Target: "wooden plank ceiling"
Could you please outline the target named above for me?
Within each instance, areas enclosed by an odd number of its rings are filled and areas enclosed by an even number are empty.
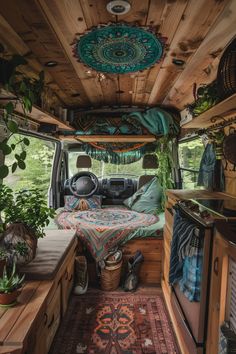
[[[64,105],[70,107],[100,107],[108,105],[129,106],[135,105],[142,106],[153,106],[164,103],[173,105],[180,109],[193,100],[192,91],[193,83],[200,84],[210,82],[215,78],[220,55],[229,41],[235,34],[236,12],[236,1],[230,0],[130,0],[131,10],[128,14],[120,16],[114,16],[107,12],[106,7],[108,0],[22,0],[8,0],[2,2],[0,13],[0,42],[5,46],[5,51],[2,55],[6,57],[13,53],[19,53],[27,58],[29,65],[27,69],[32,75],[44,68],[47,82]],[[158,33],[167,38],[165,55],[161,63],[142,72],[120,75],[111,75],[105,74],[105,80],[99,81],[95,72],[88,73],[88,68],[74,58],[71,45],[76,35],[102,23],[115,22],[120,21],[154,27]],[[53,68],[47,68],[43,65],[50,60],[56,61],[60,64]],[[185,64],[181,66],[177,66],[172,62],[173,58],[184,60]]]

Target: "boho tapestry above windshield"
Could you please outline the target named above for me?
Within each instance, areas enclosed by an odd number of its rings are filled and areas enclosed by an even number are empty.
[[[99,72],[122,74],[144,70],[149,67],[160,61],[163,54],[163,38],[159,38],[151,31],[144,28],[118,23],[120,24],[111,24],[104,26],[100,26],[81,36],[75,45],[74,50],[75,55],[79,60],[95,70]]]

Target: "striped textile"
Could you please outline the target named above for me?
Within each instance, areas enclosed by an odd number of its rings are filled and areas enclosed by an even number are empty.
[[[170,266],[169,279],[170,284],[173,284],[182,279],[183,273],[184,258],[189,257],[198,256],[199,250],[201,247],[201,243],[200,239],[197,235],[197,228],[192,222],[185,218],[181,216],[178,210],[177,210],[174,217],[173,236],[171,246]]]

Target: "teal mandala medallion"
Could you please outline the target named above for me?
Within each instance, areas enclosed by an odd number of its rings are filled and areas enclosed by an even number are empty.
[[[155,34],[145,29],[124,24],[113,24],[103,27],[94,29],[90,32],[82,36],[76,44],[74,49],[75,51],[75,55],[79,60],[95,70],[99,72],[122,74],[144,70],[149,67],[160,61],[162,57],[164,44],[162,38],[157,38]]]

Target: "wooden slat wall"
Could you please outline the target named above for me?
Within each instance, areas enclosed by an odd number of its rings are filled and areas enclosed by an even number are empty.
[[[200,83],[209,82],[215,77],[220,55],[224,47],[235,33],[236,11],[236,2],[231,0],[223,0],[219,1],[211,0],[180,0],[176,1],[162,0],[131,0],[131,11],[125,15],[115,16],[106,11],[107,0],[30,0],[22,0],[19,5],[18,0],[8,0],[0,10],[5,22],[0,24],[0,40],[13,50],[29,57],[29,63],[32,69],[40,70],[45,61],[56,60],[61,64],[54,68],[47,69],[48,79],[54,87],[63,102],[70,106],[133,105],[154,105],[163,103],[176,105],[181,110],[186,103],[193,101],[192,88],[194,82]],[[99,82],[96,72],[87,73],[88,68],[77,60],[73,55],[72,44],[78,34],[83,34],[94,26],[106,23],[123,21],[141,26],[152,26],[155,31],[166,38],[166,49],[164,58],[160,63],[142,72],[123,75],[107,75],[105,80]],[[182,67],[178,67],[172,63],[173,58],[183,59],[187,63]],[[71,97],[76,93],[80,93],[79,97]]]

